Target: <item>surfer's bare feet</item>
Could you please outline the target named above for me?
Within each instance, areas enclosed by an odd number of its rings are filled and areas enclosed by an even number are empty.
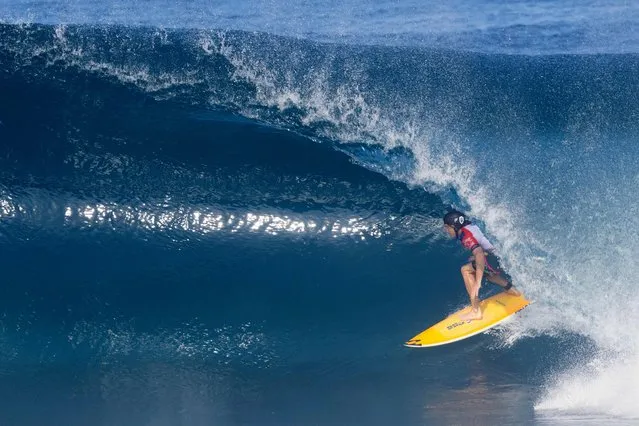
[[[482,313],[480,308],[476,311],[475,311],[471,309],[467,312],[459,315],[459,317],[462,321],[466,321],[481,320],[482,318]]]

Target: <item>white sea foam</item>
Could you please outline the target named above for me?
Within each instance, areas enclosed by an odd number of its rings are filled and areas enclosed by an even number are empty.
[[[637,380],[639,380],[639,359],[636,352],[625,355],[621,354],[598,354],[584,364],[561,374],[549,385],[543,398],[536,404],[535,409],[541,411],[560,414],[564,413],[595,414],[605,413],[623,418],[639,420],[639,407],[637,403]]]

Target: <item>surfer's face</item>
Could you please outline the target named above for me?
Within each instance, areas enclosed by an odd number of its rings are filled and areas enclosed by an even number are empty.
[[[446,231],[449,235],[450,236],[454,238],[456,235],[454,228],[452,226],[445,224],[444,227]]]

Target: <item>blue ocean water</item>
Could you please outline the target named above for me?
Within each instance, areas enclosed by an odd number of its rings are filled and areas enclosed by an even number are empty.
[[[0,235],[2,280],[0,298],[0,425],[417,424],[633,424],[638,421],[636,380],[639,375],[639,297],[634,290],[638,229],[639,40],[637,29],[639,6],[626,2],[405,2],[301,2],[15,1],[0,4]],[[406,349],[401,343],[467,302],[459,270],[468,255],[441,230],[441,215],[451,207],[467,210],[498,248],[502,263],[534,304],[498,330],[453,345],[429,350]],[[481,295],[497,291],[486,284]]]

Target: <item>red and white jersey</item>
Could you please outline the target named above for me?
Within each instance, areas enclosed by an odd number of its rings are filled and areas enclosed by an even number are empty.
[[[494,247],[488,240],[477,226],[473,224],[469,224],[461,228],[458,232],[458,238],[461,242],[464,247],[472,252],[476,247],[482,247],[485,251],[490,252],[494,251]]]

